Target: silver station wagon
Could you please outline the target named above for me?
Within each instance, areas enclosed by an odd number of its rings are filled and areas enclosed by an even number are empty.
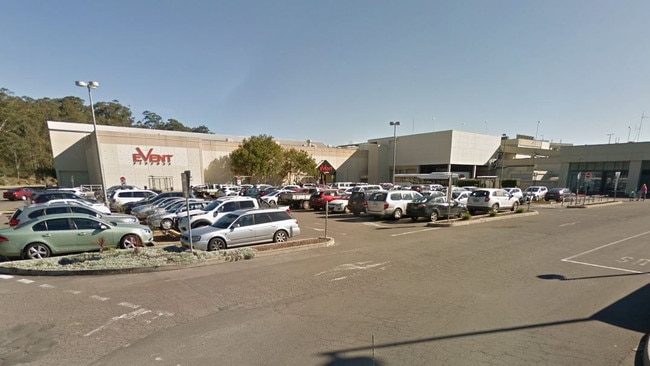
[[[280,208],[273,209],[239,210],[227,213],[211,225],[192,229],[191,233],[192,245],[197,249],[210,251],[221,250],[231,247],[270,242],[284,243],[290,238],[300,234],[300,229],[297,221],[286,209]],[[189,231],[185,231],[181,237],[182,246],[190,247]]]

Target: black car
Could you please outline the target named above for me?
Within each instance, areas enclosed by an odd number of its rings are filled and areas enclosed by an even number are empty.
[[[130,214],[134,208],[143,205],[156,203],[163,199],[173,197],[184,197],[184,193],[181,191],[173,191],[169,192],[163,192],[156,196],[152,196],[139,201],[133,201],[124,203],[122,206],[124,213]],[[194,192],[190,192],[190,198],[196,198]]]
[[[407,203],[406,210],[406,216],[410,217],[412,221],[417,221],[420,217],[424,217],[433,222],[442,217],[450,218],[455,216],[460,218],[467,210],[466,206],[456,201],[452,201],[450,205],[445,196],[434,195],[417,198],[411,202]]]
[[[575,196],[575,194],[568,188],[551,188],[545,195],[544,197],[545,201],[552,201],[561,202],[571,197]]]
[[[38,192],[32,196],[31,201],[33,203],[44,203],[49,201],[53,199],[73,199],[96,203],[100,201],[86,197],[82,197],[72,193],[65,191],[48,190],[46,191],[42,191]]]
[[[352,212],[354,216],[358,216],[362,213],[366,212],[367,203],[366,202],[368,197],[375,191],[373,190],[366,191],[364,190],[353,190],[349,197],[348,204],[348,209]]]

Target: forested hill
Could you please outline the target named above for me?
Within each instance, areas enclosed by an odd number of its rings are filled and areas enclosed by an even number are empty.
[[[54,175],[52,154],[47,127],[47,120],[83,123],[92,123],[92,114],[91,107],[78,97],[48,98],[34,99],[26,96],[20,97],[16,96],[8,89],[0,88],[0,169],[2,176],[16,178],[31,177],[41,180]],[[94,103],[97,124],[104,125],[206,133],[212,133],[206,126],[190,127],[175,119],[168,119],[164,122],[162,117],[151,111],[142,112],[142,118],[136,121],[129,107],[122,105],[116,100],[109,102],[100,102]]]

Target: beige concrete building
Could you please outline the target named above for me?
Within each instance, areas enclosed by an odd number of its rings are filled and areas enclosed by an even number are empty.
[[[553,187],[567,187],[595,194],[613,194],[615,185],[618,196],[628,194],[644,183],[650,183],[650,142],[576,146],[537,140],[530,136],[519,135],[515,138],[452,130],[419,134],[374,138],[362,143],[336,147],[313,141],[276,140],[282,147],[305,150],[319,163],[320,173],[318,177],[287,177],[284,183],[305,182],[359,182],[380,183],[393,181],[393,158],[395,174],[421,174],[441,172],[457,173],[459,177],[472,178],[483,176],[520,179],[522,189],[537,183]],[[101,175],[98,154],[100,155],[107,187],[120,184],[123,180],[128,184],[162,190],[181,189],[181,172],[192,171],[192,184],[209,183],[235,183],[238,179],[230,172],[228,155],[239,146],[245,137],[120,127],[97,125],[97,138],[99,145],[95,144],[92,124],[48,121],[56,172],[60,185],[101,184]]]

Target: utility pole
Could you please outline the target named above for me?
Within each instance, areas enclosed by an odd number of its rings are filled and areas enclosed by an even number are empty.
[[[611,144],[611,138],[613,134],[614,136],[614,133],[611,133],[607,134],[609,138],[608,140],[608,144]]]
[[[638,129],[637,134],[635,141],[638,142],[640,137],[641,130],[643,121],[643,119],[648,118],[650,118],[650,117],[644,115],[644,113],[643,111],[641,118],[640,124]]]

